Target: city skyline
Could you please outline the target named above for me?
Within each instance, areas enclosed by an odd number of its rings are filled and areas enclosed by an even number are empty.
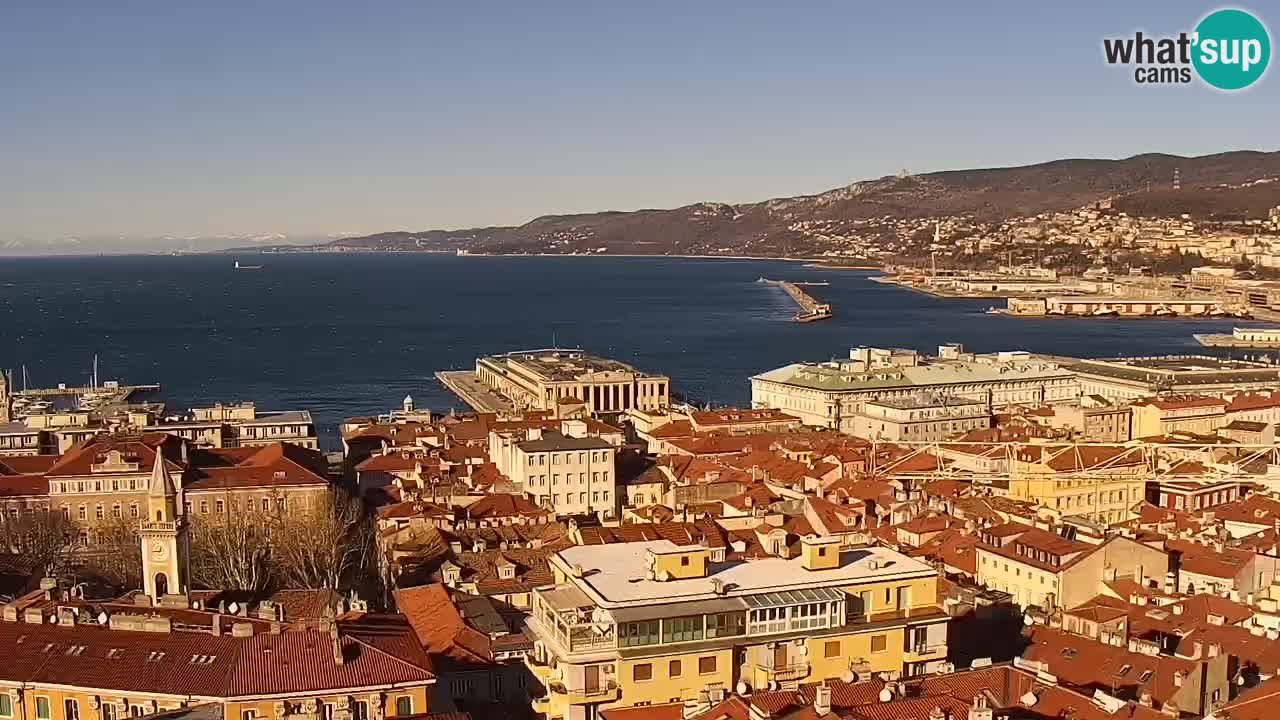
[[[814,193],[887,174],[1028,164],[1070,157],[1126,157],[1146,152],[1194,155],[1238,149],[1274,149],[1268,121],[1277,107],[1272,83],[1232,96],[1197,87],[1143,88],[1101,59],[1101,38],[1134,30],[1176,33],[1212,7],[1193,4],[1030,10],[1002,2],[981,8],[850,8],[824,4],[784,18],[765,5],[695,7],[644,12],[566,4],[553,8],[472,8],[396,5],[370,13],[331,4],[221,10],[157,7],[125,17],[94,8],[17,7],[0,35],[0,90],[13,102],[0,119],[8,171],[0,182],[0,246],[24,243],[28,253],[83,247],[91,252],[159,238],[189,238],[194,250],[257,241],[309,241],[370,232],[519,224],[545,214],[675,207],[702,201],[745,202]]]

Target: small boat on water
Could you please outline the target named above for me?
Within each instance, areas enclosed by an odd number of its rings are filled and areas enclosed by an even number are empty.
[[[1151,311],[1151,316],[1166,318],[1176,317],[1179,314],[1164,304],[1159,305]]]
[[[234,269],[239,270],[258,270],[263,269],[263,265],[249,265],[243,264],[239,261],[235,261],[234,265]]]
[[[1002,312],[1001,310],[993,306],[989,306],[984,312],[987,314],[992,315],[1001,314]]]
[[[1121,314],[1117,309],[1110,307],[1099,307],[1091,313],[1091,317],[1117,317]]]

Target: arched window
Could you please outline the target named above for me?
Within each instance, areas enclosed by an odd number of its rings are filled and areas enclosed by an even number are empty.
[[[155,577],[155,591],[158,598],[168,594],[167,577],[166,573],[157,573]]]

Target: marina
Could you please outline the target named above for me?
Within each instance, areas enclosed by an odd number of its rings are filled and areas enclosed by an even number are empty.
[[[79,416],[84,419],[105,417],[129,410],[131,407],[152,409],[158,412],[164,407],[160,403],[137,403],[138,396],[160,390],[160,384],[128,385],[115,380],[99,381],[98,359],[95,355],[88,384],[82,387],[60,383],[50,388],[29,388],[29,376],[25,364],[21,369],[21,388],[13,390],[8,397],[12,415],[16,419],[28,419],[39,424],[48,422],[77,424],[72,416]],[[7,387],[16,387],[10,370]]]
[[[819,302],[803,290],[800,286],[828,286],[829,282],[793,282],[767,279],[761,276],[757,282],[769,285],[779,286],[796,302],[801,310],[793,317],[793,321],[804,323],[828,319],[832,317],[831,305]]]

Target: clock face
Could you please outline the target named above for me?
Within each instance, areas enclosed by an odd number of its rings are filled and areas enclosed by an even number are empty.
[[[166,559],[168,554],[168,550],[166,544],[160,541],[153,541],[150,548],[151,555],[155,560],[162,561]]]

